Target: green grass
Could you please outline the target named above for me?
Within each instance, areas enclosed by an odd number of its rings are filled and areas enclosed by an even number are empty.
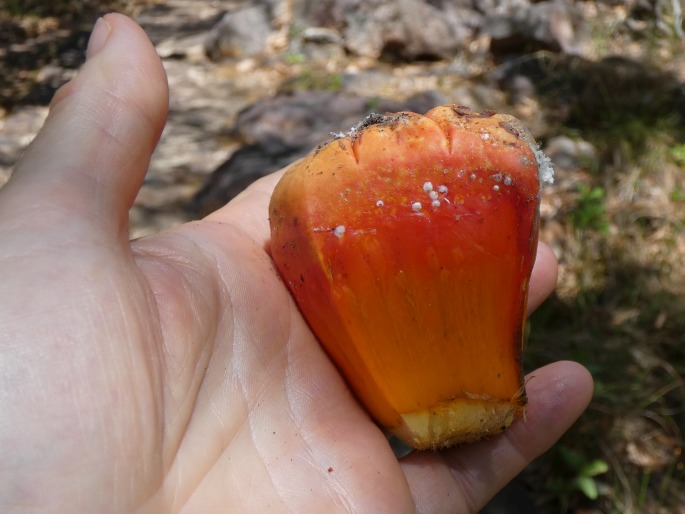
[[[588,186],[584,184],[578,184],[578,199],[576,204],[570,212],[570,221],[574,228],[579,231],[595,230],[605,234],[608,230],[609,224],[606,214],[606,209],[604,204],[605,192],[603,188],[598,186],[594,187]]]
[[[641,124],[643,143],[638,149],[628,141],[635,137],[630,127],[615,127],[615,134],[624,133],[627,139],[604,134],[593,141],[603,156],[590,184],[580,183],[569,199],[570,207],[565,218],[557,219],[566,230],[560,262],[563,270],[559,294],[542,306],[532,317],[526,357],[527,370],[560,358],[575,359],[588,367],[595,378],[595,396],[588,411],[557,448],[535,465],[546,472],[531,471],[528,479],[546,500],[544,512],[577,512],[588,505],[602,513],[668,514],[685,502],[685,460],[682,453],[685,422],[685,211],[682,206],[685,177],[681,159],[683,146],[675,143],[679,126],[669,123]],[[580,134],[590,139],[594,133],[588,129]]]
[[[290,79],[281,86],[281,91],[300,91],[319,90],[336,92],[342,90],[343,80],[342,76],[338,73],[331,73],[323,70],[305,67],[302,71]]]
[[[556,247],[561,269],[558,292],[532,315],[524,360],[527,371],[557,359],[576,359],[593,373],[596,388],[590,408],[560,442],[525,472],[524,480],[538,500],[543,514],[594,512],[604,514],[672,514],[685,504],[685,458],[683,452],[685,432],[685,97],[685,83],[671,72],[674,67],[667,57],[680,55],[673,41],[662,41],[654,34],[642,60],[608,57],[593,61],[576,58],[549,58],[542,62],[539,100],[547,112],[554,112],[562,106],[568,113],[558,131],[592,143],[598,158],[566,186],[550,193],[559,195],[563,208],[551,219],[543,220],[541,238]],[[613,43],[609,40],[601,40],[602,48]]]

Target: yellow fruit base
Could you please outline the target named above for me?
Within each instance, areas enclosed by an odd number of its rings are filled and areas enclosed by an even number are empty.
[[[391,433],[415,449],[424,450],[429,449],[436,450],[459,444],[473,442],[500,433],[510,426],[517,415],[524,413],[524,407],[515,402],[486,398],[459,398],[429,409],[401,414],[402,424],[398,427],[392,428]]]

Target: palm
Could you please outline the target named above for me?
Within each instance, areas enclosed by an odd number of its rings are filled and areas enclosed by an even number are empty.
[[[163,446],[169,448],[167,481],[178,505],[185,505],[191,511],[208,512],[220,505],[225,511],[266,512],[269,508],[297,512],[333,511],[352,505],[365,505],[370,512],[378,512],[398,501],[392,512],[402,512],[410,500],[402,473],[383,436],[358,405],[304,323],[264,250],[268,233],[266,207],[271,179],[207,220],[153,240],[137,243],[134,248],[152,290],[165,299],[162,334],[166,333],[164,375],[173,379],[166,387],[165,396],[176,400],[167,407],[169,421]],[[172,262],[184,262],[180,267],[169,263],[169,248],[176,248]],[[178,288],[179,281],[189,287]]]
[[[277,176],[268,177],[209,218],[130,245],[126,238],[127,214],[165,116],[165,82],[153,51],[137,27],[121,17],[108,17],[113,31],[106,46],[54,103],[48,123],[8,185],[0,193],[0,350],[0,421],[0,456],[0,510],[33,512],[466,512],[476,509],[523,466],[552,443],[582,410],[589,397],[588,375],[568,363],[542,370],[531,384],[528,420],[497,439],[448,452],[412,455],[397,463],[384,437],[358,404],[308,329],[273,268],[268,253],[267,202]],[[554,283],[554,261],[548,253],[541,255],[531,286],[531,301],[538,304]]]

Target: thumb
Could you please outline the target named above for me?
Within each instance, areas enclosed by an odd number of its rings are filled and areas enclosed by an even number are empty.
[[[0,193],[0,221],[15,219],[23,228],[64,227],[77,221],[89,223],[98,233],[113,236],[127,236],[128,224],[127,213],[141,184],[164,124],[168,108],[168,90],[165,72],[152,44],[139,26],[123,15],[109,14],[96,22],[88,47],[86,62],[77,76],[57,92],[50,106],[50,112],[44,126],[17,167],[12,177]],[[83,224],[77,223],[83,235]]]

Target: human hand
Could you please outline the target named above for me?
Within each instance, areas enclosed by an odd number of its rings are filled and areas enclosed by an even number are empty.
[[[384,436],[360,406],[305,324],[268,257],[267,203],[279,174],[266,177],[210,217],[143,240],[128,242],[128,211],[143,179],[152,152],[164,124],[168,103],[166,78],[156,52],[139,27],[123,16],[109,15],[95,28],[86,63],[77,77],[56,94],[46,124],[0,194],[0,512],[187,512],[432,512],[475,512],[503,485],[558,438],[582,412],[591,397],[592,381],[583,367],[565,361],[539,369],[528,385],[528,416],[502,435],[479,443],[440,452],[415,453],[397,461]],[[530,287],[531,310],[553,289],[557,264],[550,250],[541,245]]]

